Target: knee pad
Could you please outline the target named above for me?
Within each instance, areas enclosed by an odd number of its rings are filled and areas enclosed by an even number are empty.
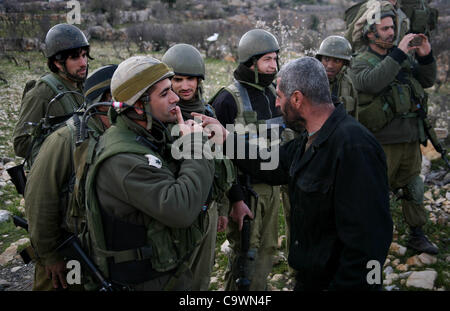
[[[423,203],[424,193],[424,184],[422,179],[420,176],[416,176],[404,187],[403,188],[404,195],[404,199],[408,201],[412,201],[414,203],[419,205]]]

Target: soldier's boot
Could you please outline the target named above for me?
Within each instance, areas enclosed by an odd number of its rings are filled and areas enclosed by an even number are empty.
[[[438,253],[438,248],[431,243],[425,235],[422,230],[421,227],[410,227],[411,231],[409,240],[407,246],[419,252],[422,252],[430,254],[435,255]]]

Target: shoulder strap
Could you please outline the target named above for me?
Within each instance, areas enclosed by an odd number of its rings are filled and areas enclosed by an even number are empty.
[[[55,78],[53,74],[48,74],[41,78],[42,82],[43,81],[57,94],[64,92],[70,91],[64,84],[56,78]],[[59,100],[63,103],[63,108],[66,114],[69,114],[74,112],[77,108],[78,107],[74,104],[74,100],[72,96],[66,95]]]

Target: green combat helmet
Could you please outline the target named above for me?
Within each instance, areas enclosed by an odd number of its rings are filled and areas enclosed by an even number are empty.
[[[199,77],[204,80],[205,78],[205,64],[202,56],[198,50],[194,46],[187,44],[176,44],[167,50],[162,59],[162,63],[163,62],[173,69],[174,73],[181,76],[190,76]]]
[[[253,57],[259,55],[261,55],[273,52],[278,52],[280,49],[278,42],[274,35],[273,35],[267,31],[260,29],[254,29],[245,33],[240,40],[238,47],[238,53],[239,63],[245,63]]]
[[[135,56],[127,59],[121,63],[120,63],[111,80],[111,93],[114,100],[126,104],[124,107],[116,108],[117,113],[121,113],[136,103],[139,99],[144,103],[144,110],[147,120],[147,130],[151,130],[152,120],[150,117],[151,111],[149,97],[143,94],[151,87],[160,81],[173,76],[174,74],[167,65],[152,57],[144,56]]]
[[[76,48],[89,47],[89,43],[84,34],[81,30],[76,27],[72,25],[66,24],[57,24],[50,29],[47,33],[45,40],[45,48],[44,52],[47,59],[58,54],[63,51],[74,49]]]
[[[322,56],[332,57],[345,60],[350,62],[352,57],[352,49],[351,45],[348,40],[341,36],[337,36],[333,35],[328,37],[323,40],[320,46],[318,53],[316,54],[316,58],[320,60]]]

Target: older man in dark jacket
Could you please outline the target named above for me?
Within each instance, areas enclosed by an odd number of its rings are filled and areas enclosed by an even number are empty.
[[[381,268],[385,261],[392,238],[392,221],[389,209],[389,195],[386,162],[383,150],[371,133],[346,113],[342,104],[335,107],[332,103],[325,70],[316,59],[305,57],[291,62],[284,66],[280,72],[277,84],[277,106],[281,107],[287,126],[299,130],[305,128],[303,135],[279,148],[279,166],[274,170],[261,170],[262,161],[245,159],[240,155],[240,160],[233,154],[235,161],[241,169],[271,184],[289,184],[292,224],[289,257],[289,265],[298,271],[296,290],[357,290],[381,288]],[[229,135],[227,140],[234,139],[235,146],[241,138],[237,135]],[[204,125],[217,122],[203,117]],[[228,151],[231,142],[227,141]]]

